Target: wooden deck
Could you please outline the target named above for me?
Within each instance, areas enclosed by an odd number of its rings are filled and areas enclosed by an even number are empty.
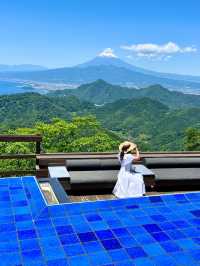
[[[103,200],[112,199],[116,199],[116,197],[112,194],[103,194],[101,195],[73,195],[69,196],[71,202],[79,202],[94,201]]]
[[[101,194],[97,195],[70,195],[69,197],[71,202],[79,202],[94,201],[103,200],[114,199],[118,199],[112,194]],[[155,192],[147,192],[146,195],[148,196],[164,194],[172,194],[179,193],[190,192],[188,191],[181,191],[165,192],[159,192],[153,191]]]

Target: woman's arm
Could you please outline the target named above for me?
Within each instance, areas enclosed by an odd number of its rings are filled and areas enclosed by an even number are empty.
[[[140,154],[138,148],[136,146],[136,155],[134,157],[134,161],[139,161],[140,159]]]

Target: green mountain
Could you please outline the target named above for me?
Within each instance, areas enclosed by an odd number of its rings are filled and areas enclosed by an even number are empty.
[[[49,94],[52,95],[73,95],[79,98],[79,99],[89,101],[93,103],[101,105],[106,103],[113,102],[122,98],[128,98],[137,97],[137,90],[119,86],[117,85],[113,85],[104,81],[105,80],[98,80],[94,82],[82,85],[76,89],[70,89],[62,90],[51,93]]]
[[[125,99],[96,108],[95,113],[99,121],[101,121],[102,125],[115,133],[117,133],[125,138],[130,138],[139,143],[143,149],[156,151],[163,150],[183,150],[184,144],[183,146],[185,130],[189,127],[200,127],[200,108],[179,109],[173,110],[159,102],[148,98],[142,98],[140,99],[133,99],[129,100]]]
[[[180,108],[174,109],[156,100],[145,97],[122,99],[100,106],[96,106],[93,104],[79,99],[72,95],[66,95],[59,96],[51,95],[47,96],[34,93],[19,94],[6,96],[0,96],[0,131],[5,133],[9,129],[13,129],[21,127],[34,127],[35,123],[40,121],[47,123],[51,122],[55,117],[70,121],[76,115],[85,116],[91,114],[97,117],[104,129],[113,132],[114,136],[118,135],[120,139],[132,139],[138,143],[142,150],[183,150],[183,145],[185,130],[190,127],[200,128],[200,108],[195,107],[189,108]]]
[[[113,102],[120,99],[126,99],[146,97],[159,101],[164,104],[172,108],[183,107],[200,107],[200,95],[190,95],[179,92],[174,91],[170,91],[167,89],[159,85],[155,85],[140,89],[136,89],[118,86],[119,85],[113,85],[108,83],[103,80],[98,80],[92,83],[82,85],[76,89],[68,89],[51,93],[54,95],[73,95],[79,98],[79,99],[88,101],[100,105]]]
[[[23,93],[20,94],[0,96],[0,121],[1,129],[28,126],[26,127],[30,127],[34,125],[36,121],[50,122],[52,118],[57,117],[65,119],[70,119],[73,114],[83,114],[87,113],[94,108],[92,104],[86,102],[82,102],[77,98],[73,96],[65,97],[50,97],[42,95],[35,93]]]

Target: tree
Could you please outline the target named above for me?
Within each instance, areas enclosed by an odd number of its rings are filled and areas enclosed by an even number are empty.
[[[71,122],[56,118],[50,123],[46,123],[42,122],[36,124],[34,128],[18,128],[15,130],[9,130],[7,134],[15,135],[26,134],[39,134],[43,136],[42,148],[44,152],[50,152],[54,153],[61,152],[93,152],[110,151],[117,150],[119,144],[121,139],[112,133],[107,130],[103,129],[99,123],[94,116],[88,116],[84,117],[74,117]],[[0,152],[3,153],[19,154],[21,153],[26,154],[35,152],[35,145],[32,143],[23,143],[0,143]],[[0,165],[0,169],[27,169],[34,166],[34,162],[30,160],[4,160]]]
[[[186,150],[191,151],[200,151],[200,129],[196,128],[188,128],[185,133],[185,138],[184,145]]]

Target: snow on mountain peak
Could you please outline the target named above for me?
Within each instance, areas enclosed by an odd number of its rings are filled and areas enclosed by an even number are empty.
[[[109,48],[104,49],[98,56],[101,57],[116,58],[118,58],[115,54],[113,49]]]

